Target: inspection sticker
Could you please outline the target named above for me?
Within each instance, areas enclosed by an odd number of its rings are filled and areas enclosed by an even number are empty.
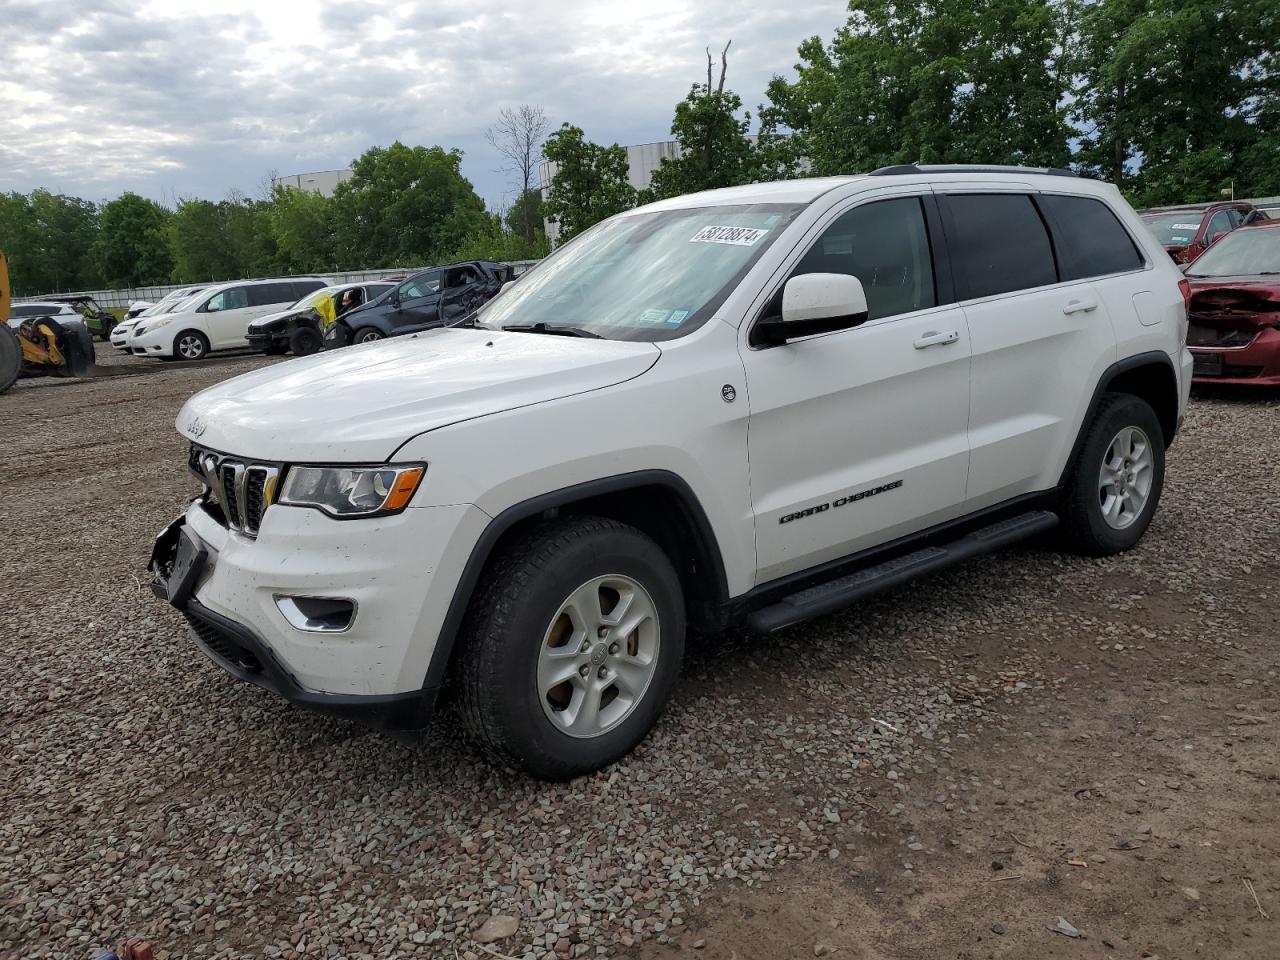
[[[1199,224],[1176,223],[1172,225],[1172,229],[1177,230],[1188,230],[1193,232],[1198,230]]]
[[[690,242],[716,243],[746,246],[752,246],[768,233],[767,229],[744,227],[718,226],[713,225],[702,228],[691,238]]]

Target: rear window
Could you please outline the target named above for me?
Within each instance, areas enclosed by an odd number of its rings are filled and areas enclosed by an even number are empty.
[[[323,289],[326,285],[323,281],[317,280],[300,280],[290,282],[294,294],[293,299],[298,299],[317,290]]]
[[[295,294],[293,285],[288,282],[273,282],[256,284],[249,288],[250,305],[258,306],[293,303],[301,294]]]
[[[1141,268],[1144,261],[1128,233],[1104,202],[1090,197],[1055,195],[1041,195],[1038,199],[1051,218],[1060,256],[1063,279],[1080,279],[1130,271]]]
[[[947,196],[957,236],[949,242],[952,257],[967,285],[966,298],[979,298],[1056,283],[1058,278],[1053,251],[1047,230],[1029,195],[1017,194],[963,194]]]
[[[34,304],[19,304],[11,306],[11,318],[24,318],[31,317],[52,316],[61,312],[61,308],[57,306]]]

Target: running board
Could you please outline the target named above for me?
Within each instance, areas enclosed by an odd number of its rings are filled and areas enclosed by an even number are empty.
[[[1049,511],[1032,511],[1015,516],[976,530],[948,544],[927,547],[800,591],[748,615],[745,622],[753,630],[766,634],[836,610],[924,575],[936,572],[973,557],[988,553],[1053,528],[1058,522],[1057,515]]]

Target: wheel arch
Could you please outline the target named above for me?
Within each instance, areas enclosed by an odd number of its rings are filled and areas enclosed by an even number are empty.
[[[1059,482],[1059,489],[1066,484],[1082,449],[1088,428],[1104,395],[1108,393],[1125,393],[1139,397],[1151,405],[1160,423],[1166,449],[1172,444],[1179,425],[1179,387],[1173,360],[1164,351],[1150,351],[1121,359],[1106,369],[1099,379],[1079,427],[1075,441]]]
[[[680,579],[691,624],[708,629],[720,628],[728,600],[727,578],[717,538],[702,507],[690,486],[675,473],[657,469],[640,471],[588,481],[530,498],[505,509],[490,521],[474,545],[456,585],[429,664],[423,687],[438,687],[445,681],[466,612],[487,564],[501,546],[542,521],[566,514],[585,514],[609,517],[635,527],[654,539],[669,557]]]

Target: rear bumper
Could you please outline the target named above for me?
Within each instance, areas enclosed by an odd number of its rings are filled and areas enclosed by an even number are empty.
[[[1221,374],[1208,374],[1198,370],[1193,376],[1193,382],[1200,384],[1232,384],[1258,386],[1280,386],[1280,330],[1265,327],[1247,346],[1241,347],[1218,348],[1193,346],[1189,348],[1195,357],[1219,357],[1221,362]]]

